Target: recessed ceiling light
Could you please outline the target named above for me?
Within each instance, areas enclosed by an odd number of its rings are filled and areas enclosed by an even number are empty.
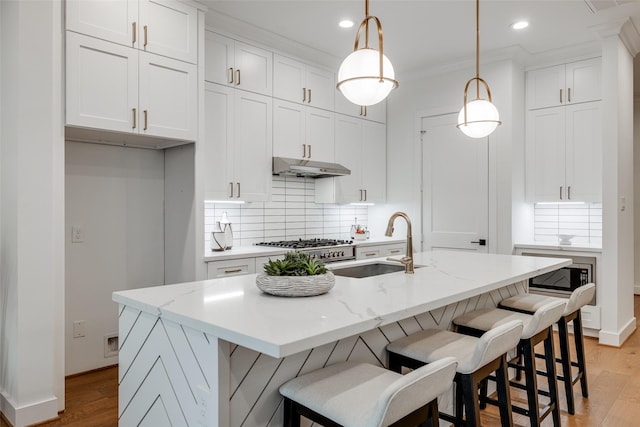
[[[529,25],[530,24],[526,21],[520,21],[513,23],[511,26],[512,29],[516,30],[520,30],[528,27]]]
[[[353,27],[354,23],[353,21],[346,19],[348,20],[343,20],[339,22],[339,26],[342,28],[349,28]]]

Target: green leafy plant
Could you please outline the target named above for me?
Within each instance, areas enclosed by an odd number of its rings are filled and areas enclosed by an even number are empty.
[[[294,251],[286,252],[283,260],[269,260],[269,262],[265,264],[264,269],[265,273],[271,276],[310,276],[324,274],[328,271],[326,267],[322,261],[310,257],[310,255],[304,252]]]

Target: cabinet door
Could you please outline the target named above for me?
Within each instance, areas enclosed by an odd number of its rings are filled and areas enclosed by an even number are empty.
[[[305,76],[306,69],[304,64],[286,57],[274,55],[274,72],[273,95],[274,97],[298,103],[306,103]]]
[[[136,114],[138,103],[138,50],[71,32],[66,32],[66,123],[70,125],[103,129],[124,132],[137,132]]]
[[[307,159],[307,146],[305,129],[306,115],[306,108],[302,105],[278,99],[273,99],[273,156],[299,159]]]
[[[234,60],[235,69],[234,84],[237,88],[262,94],[271,96],[273,91],[272,88],[272,78],[273,56],[272,52],[250,45],[236,41],[235,44]]]
[[[600,101],[566,106],[566,174],[567,198],[572,201],[597,202],[601,201],[602,195],[602,145],[601,110]]]
[[[526,79],[527,88],[526,93],[527,110],[535,109],[547,107],[563,105],[566,101],[565,84],[565,64],[556,66],[544,68],[527,72]]]
[[[195,140],[197,133],[197,69],[195,65],[148,53],[140,52],[139,105],[139,133],[144,134],[186,140]]]
[[[601,58],[595,58],[593,59],[570,63],[566,65],[566,74],[567,102],[572,104],[593,101],[601,100]]]
[[[133,31],[134,27],[133,23],[137,21],[138,13],[138,0],[66,0],[66,29],[127,46],[134,46],[134,41],[137,36]]]
[[[307,66],[306,75],[306,81],[304,86],[307,90],[307,104],[311,106],[333,111],[334,109],[334,96],[335,80],[333,72],[313,67]]]
[[[176,59],[196,64],[198,51],[197,36],[198,14],[197,9],[177,0],[139,0],[138,47],[143,50]]]
[[[205,80],[207,81],[225,85],[232,84],[235,77],[233,68],[234,58],[234,41],[231,39],[210,31],[205,31]]]
[[[335,188],[336,202],[342,203],[357,202],[362,202],[364,198],[364,194],[362,186],[362,174],[363,160],[361,155],[362,133],[362,120],[340,115],[336,115],[335,124],[335,161],[350,169],[351,174],[347,176],[335,177]]]
[[[384,203],[386,200],[386,128],[384,124],[373,122],[363,121],[363,126],[362,149],[360,156],[363,160],[362,165],[362,187],[365,191],[364,196],[364,201],[371,203]]]
[[[204,139],[200,147],[204,161],[204,168],[200,176],[204,177],[205,200],[227,200],[231,198],[231,192],[235,185],[233,173],[233,156],[234,134],[233,117],[234,113],[235,91],[231,88],[221,85],[206,83],[204,95]]]
[[[235,198],[246,201],[264,201],[268,199],[271,187],[272,165],[272,99],[266,96],[244,91],[235,90],[235,110],[234,125],[235,129],[234,152],[234,171],[236,186]]]
[[[306,107],[306,131],[307,157],[315,161],[330,162],[334,162],[334,113],[332,112],[311,107]]]
[[[526,140],[526,176],[527,196],[534,202],[549,202],[566,201],[565,174],[565,107],[549,108],[529,111],[527,117]]]

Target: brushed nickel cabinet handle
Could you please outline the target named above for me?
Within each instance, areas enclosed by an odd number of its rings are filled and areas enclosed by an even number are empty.
[[[568,88],[567,91],[567,102],[570,103],[571,103],[571,88]]]
[[[132,129],[136,129],[137,125],[137,110],[136,108],[132,108],[133,123],[132,128]]]
[[[237,193],[236,198],[240,198],[241,196],[241,185],[238,181],[237,186]]]
[[[302,102],[306,102],[306,88],[302,88],[303,93],[303,97]]]
[[[238,269],[229,270],[225,270],[224,273],[225,274],[230,274],[242,272],[242,269],[240,268],[236,268]]]
[[[393,249],[388,251],[390,252],[388,253],[392,254],[396,254],[401,252],[401,250],[399,249]]]
[[[306,144],[302,144],[303,151],[303,155],[302,158],[305,158],[306,156]]]
[[[360,106],[360,111],[359,115],[361,116],[363,115],[364,107],[362,106]]]
[[[562,97],[563,93],[562,95],[563,90],[561,88],[559,94],[560,94],[559,99],[561,105],[563,102],[563,95]]]
[[[364,201],[367,201],[367,189],[364,189]]]
[[[137,40],[137,26],[136,22],[132,22],[132,43],[134,46]]]
[[[568,186],[567,190],[568,200],[571,200],[571,186]]]
[[[143,130],[145,130],[145,132],[148,128],[148,110],[144,109],[146,110],[143,110],[144,118],[144,126]]]
[[[148,28],[146,24],[144,27],[143,25],[144,39],[144,46],[146,49],[148,42]]]
[[[236,85],[240,85],[241,83],[241,72],[238,68],[238,70],[236,70]]]
[[[358,190],[360,191],[360,201],[363,201],[363,191],[362,189]]]
[[[229,197],[232,198],[233,196],[233,182],[230,182],[229,185],[229,189],[230,189],[229,193]]]
[[[311,158],[312,156],[311,151],[312,147],[311,144],[308,144],[308,158]]]
[[[369,253],[364,253],[364,256],[368,257],[372,256],[376,256],[377,254],[377,252],[367,252]]]
[[[564,187],[560,186],[560,193],[559,191],[560,200],[564,199],[563,198],[563,188]]]
[[[364,106],[364,116],[366,117],[368,113],[367,106]]]
[[[231,66],[228,70],[229,72],[229,84],[233,84],[234,82],[234,70]]]
[[[312,95],[312,90],[310,89],[308,89],[308,101],[309,105],[311,103]]]

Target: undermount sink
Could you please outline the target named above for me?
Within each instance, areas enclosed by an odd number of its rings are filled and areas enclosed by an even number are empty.
[[[400,264],[384,263],[371,263],[369,264],[357,265],[355,266],[331,269],[334,275],[356,278],[363,278],[385,274],[402,271],[405,271],[405,266]]]

